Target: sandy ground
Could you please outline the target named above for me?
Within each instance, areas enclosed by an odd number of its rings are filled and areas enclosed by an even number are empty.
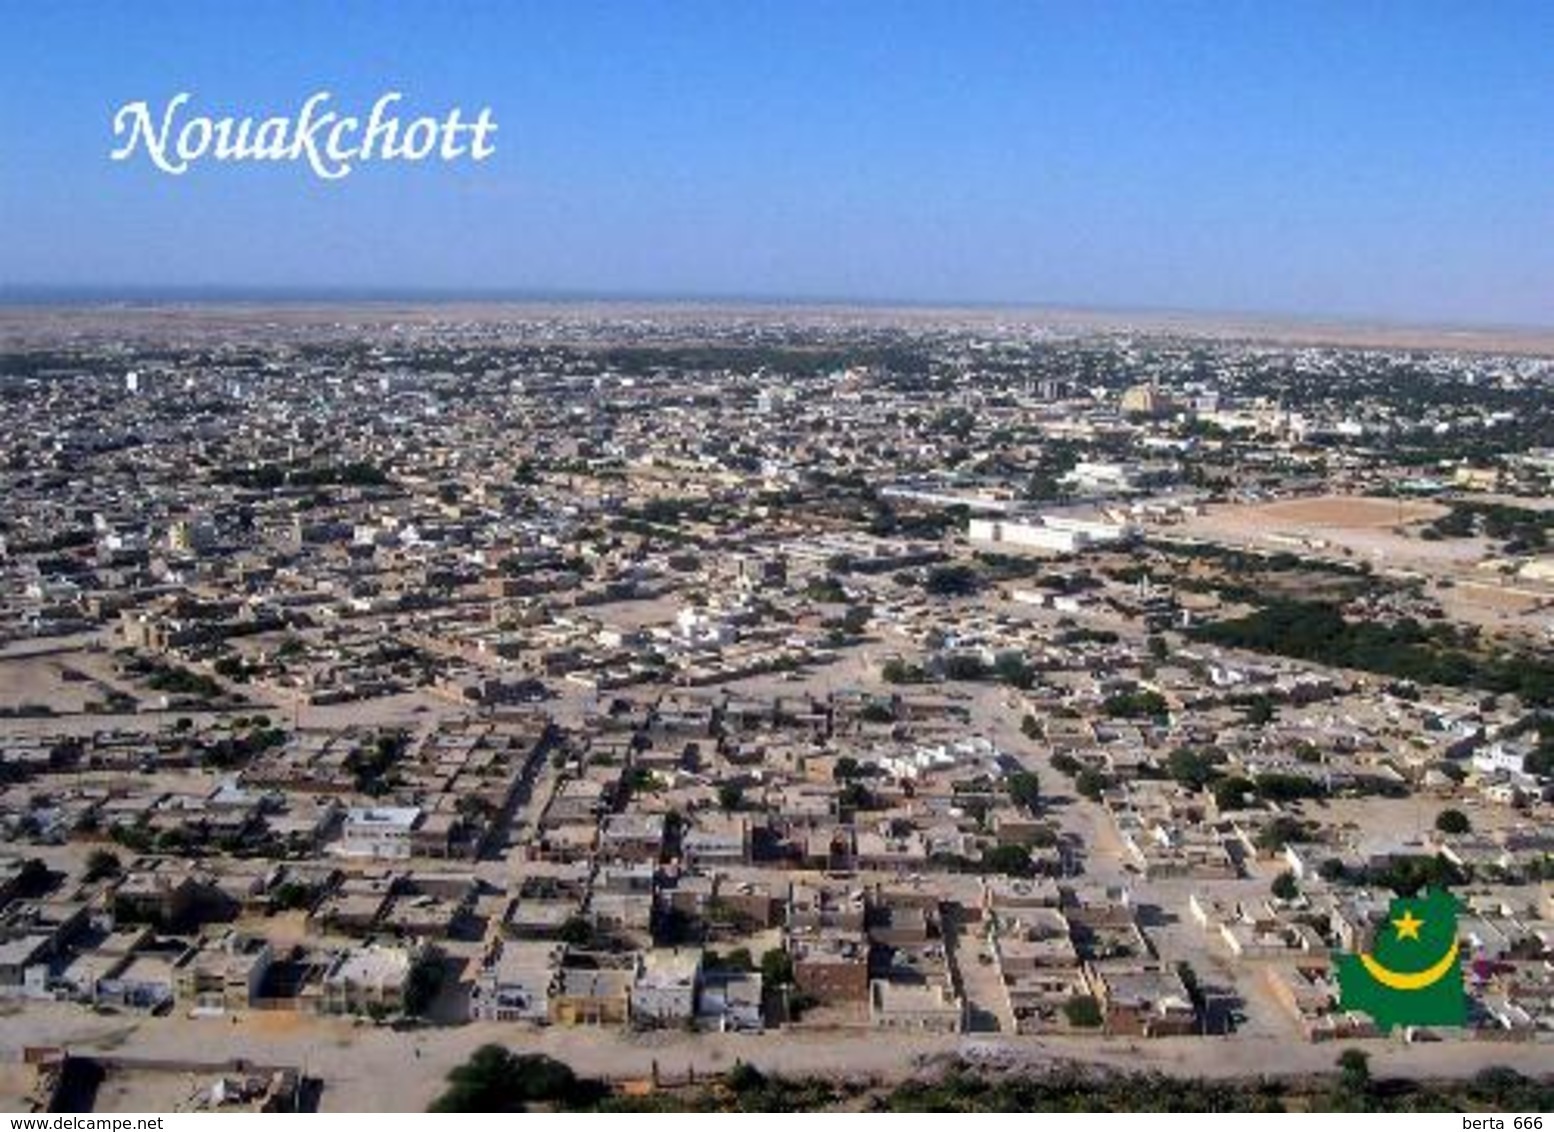
[[[0,658],[0,707],[13,709],[26,705],[46,705],[61,713],[74,713],[82,711],[87,700],[103,700],[104,694],[98,685],[87,679],[70,680],[66,673],[82,671],[65,657]]]
[[[1451,620],[1505,634],[1508,642],[1544,643],[1554,631],[1554,584],[1503,577],[1489,567],[1495,559],[1495,549],[1482,538],[1429,541],[1417,537],[1420,528],[1439,504],[1404,501],[1400,526],[1398,501],[1355,497],[1326,497],[1214,508],[1183,523],[1158,530],[1156,537],[1166,540],[1184,539],[1269,552],[1284,551],[1345,564],[1369,563],[1380,576],[1411,581],[1425,578],[1432,596]]]
[[[1479,539],[1426,541],[1417,537],[1417,527],[1445,513],[1440,504],[1363,497],[1331,496],[1216,507],[1171,529],[1168,533],[1272,550],[1317,551],[1337,558],[1353,558],[1423,569],[1463,569],[1481,560],[1489,550]]]
[[[1494,556],[1494,550],[1484,539],[1425,540],[1417,536],[1422,525],[1446,511],[1440,503],[1355,496],[1328,496],[1216,507],[1160,532],[1158,537],[1198,539],[1222,545],[1271,551],[1284,550],[1346,562],[1370,562],[1382,575],[1424,576],[1438,583],[1434,595],[1452,617],[1491,628],[1529,628],[1536,633],[1545,628],[1540,621],[1554,605],[1554,586],[1514,579],[1502,579],[1480,565]]]
[[[1386,528],[1432,521],[1446,515],[1450,509],[1437,503],[1357,496],[1323,496],[1312,498],[1283,500],[1249,507],[1255,520],[1273,525],[1290,524],[1302,527],[1350,529],[1355,528]]]

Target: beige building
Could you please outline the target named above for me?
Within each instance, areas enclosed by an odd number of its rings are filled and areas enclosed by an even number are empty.
[[[195,1009],[210,1010],[239,1010],[250,1006],[259,998],[263,981],[273,959],[272,947],[265,939],[232,932],[200,949],[192,951],[175,971],[176,996],[179,1003]]]
[[[324,976],[320,1010],[325,1014],[348,1015],[392,1014],[401,1011],[412,962],[411,954],[403,948],[371,944],[339,955]]]
[[[870,1024],[878,1029],[939,1033],[959,1033],[964,1026],[964,1003],[948,986],[939,982],[914,984],[875,979],[870,984]]]

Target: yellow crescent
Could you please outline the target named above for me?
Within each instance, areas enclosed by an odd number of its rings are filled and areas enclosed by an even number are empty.
[[[1359,958],[1366,971],[1378,982],[1391,989],[1402,991],[1415,991],[1431,986],[1442,978],[1458,962],[1459,944],[1456,940],[1439,961],[1426,969],[1417,972],[1405,973],[1396,972],[1382,965],[1369,953],[1361,952]]]

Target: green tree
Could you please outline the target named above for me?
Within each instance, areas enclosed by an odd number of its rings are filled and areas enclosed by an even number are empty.
[[[1022,689],[1030,689],[1035,681],[1035,671],[1023,657],[1013,653],[1003,653],[997,659],[994,666],[994,674],[1000,682]]]
[[[764,953],[760,961],[760,969],[764,984],[769,987],[778,988],[789,986],[793,980],[793,965],[791,957],[785,949],[773,948]]]
[[[1098,801],[1111,784],[1109,778],[1104,774],[1089,767],[1080,771],[1075,780],[1075,788],[1084,797]]]
[[[595,936],[592,924],[585,918],[581,916],[572,916],[564,922],[558,932],[558,936],[563,942],[576,947],[589,947],[593,945]]]
[[[530,1103],[576,1102],[588,1090],[567,1065],[540,1054],[519,1055],[499,1045],[487,1044],[476,1050],[465,1063],[454,1068],[447,1076],[449,1087],[430,1107],[434,1112],[490,1112],[521,1111]]]
[[[1221,775],[1216,766],[1223,758],[1215,751],[1198,751],[1185,747],[1178,747],[1169,754],[1166,769],[1173,779],[1192,790],[1200,790]]]
[[[1255,798],[1256,792],[1255,785],[1247,778],[1237,775],[1218,779],[1214,784],[1212,790],[1217,808],[1222,811],[1235,810],[1245,806],[1249,798]]]
[[[1278,874],[1274,879],[1271,885],[1271,893],[1281,901],[1287,901],[1294,900],[1299,894],[1299,888],[1295,876],[1290,871],[1285,871]]]
[[[1471,831],[1471,822],[1465,813],[1457,809],[1449,808],[1441,811],[1435,821],[1435,827],[1439,832],[1450,835],[1462,835]]]
[[[956,654],[948,657],[944,662],[943,670],[946,678],[951,680],[973,682],[980,681],[988,677],[989,669],[978,656],[966,654]]]
[[[895,709],[888,703],[877,701],[871,701],[860,708],[859,717],[862,721],[875,724],[888,724],[895,721]]]
[[[977,574],[971,567],[961,564],[934,567],[929,572],[923,585],[928,593],[937,596],[965,596],[974,593],[978,586]]]
[[[847,782],[837,794],[838,806],[845,810],[872,810],[880,807],[879,801],[871,791],[859,781],[853,780]]]
[[[1106,714],[1115,718],[1139,719],[1164,717],[1169,714],[1169,707],[1163,696],[1153,690],[1141,689],[1130,692],[1120,692],[1108,697],[1102,704],[1102,709]]]
[[[768,1079],[754,1066],[740,1060],[725,1074],[724,1083],[736,1094],[750,1093],[762,1088]]]
[[[89,854],[86,863],[85,880],[90,881],[119,875],[122,868],[118,855],[111,851],[103,848],[96,848]]]
[[[1363,1096],[1369,1092],[1371,1081],[1369,1065],[1369,1056],[1365,1051],[1355,1048],[1349,1048],[1342,1051],[1337,1060],[1337,1065],[1340,1071],[1340,1083],[1345,1092],[1353,1096]]]
[[[1070,1025],[1077,1028],[1099,1028],[1104,1020],[1097,998],[1089,995],[1076,995],[1066,1001],[1063,1008],[1065,1017]]]
[[[1273,702],[1268,696],[1258,696],[1247,705],[1246,714],[1246,722],[1253,727],[1262,727],[1274,721],[1278,712]]]
[[[313,890],[309,885],[293,881],[287,881],[277,886],[270,894],[271,906],[278,910],[296,910],[306,908],[312,903]]]
[[[1059,752],[1051,757],[1050,761],[1053,769],[1072,778],[1079,774],[1084,767],[1078,758],[1066,752]]]
[[[1010,774],[1006,781],[1006,787],[1010,798],[1013,803],[1033,813],[1038,809],[1040,802],[1040,792],[1038,775],[1025,769]]]
[[[1032,876],[1034,870],[1029,851],[1024,846],[1014,845],[1000,845],[986,851],[982,856],[982,863],[985,871],[1020,877]]]

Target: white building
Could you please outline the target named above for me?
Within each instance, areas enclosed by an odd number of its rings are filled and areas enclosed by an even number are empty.
[[[970,541],[1002,547],[1043,550],[1062,553],[1071,553],[1099,545],[1109,545],[1127,541],[1138,532],[1130,525],[1078,519],[1055,515],[1044,515],[1034,522],[1013,520],[970,519],[968,531]]]
[[[656,1025],[678,1025],[695,1018],[696,998],[701,972],[701,950],[655,949],[643,953],[630,994],[631,1014],[634,1020]]]
[[[551,999],[565,949],[564,945],[547,941],[508,941],[501,942],[498,952],[487,961],[476,978],[470,993],[470,1010],[473,1018],[485,1021],[545,1023],[548,1019]]]
[[[1531,749],[1525,744],[1501,741],[1492,743],[1475,751],[1471,760],[1473,768],[1478,772],[1488,774],[1505,773],[1513,775],[1523,775],[1527,755],[1531,753]]]
[[[335,849],[340,855],[378,859],[406,859],[412,855],[411,834],[421,815],[420,807],[352,807],[347,813],[341,839]]]
[[[764,1029],[763,998],[763,979],[759,973],[747,972],[718,971],[705,974],[700,999],[698,1015],[703,1025],[721,1032],[760,1032]]]
[[[1081,461],[1061,477],[1062,482],[1088,492],[1121,492],[1133,489],[1136,485],[1135,469],[1129,465],[1113,462]]]
[[[688,606],[680,611],[676,619],[676,634],[682,643],[695,647],[721,647],[732,643],[737,635],[733,624],[725,619]]]

